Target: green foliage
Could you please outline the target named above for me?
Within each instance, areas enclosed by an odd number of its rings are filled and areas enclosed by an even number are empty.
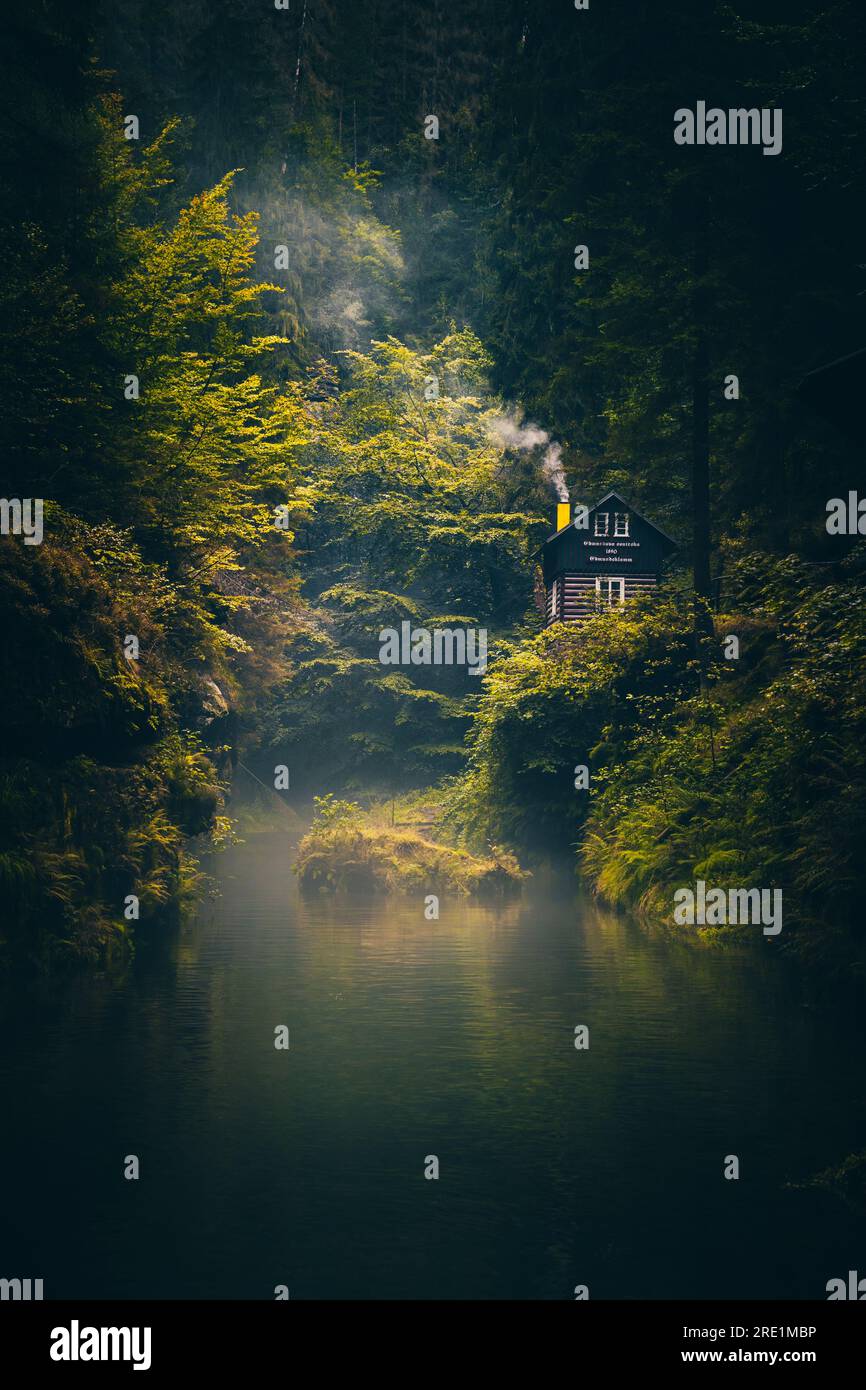
[[[15,953],[50,956],[58,951],[93,959],[128,933],[122,907],[128,894],[139,896],[144,923],[178,896],[186,871],[181,852],[183,835],[205,832],[223,798],[211,763],[195,736],[177,732],[176,705],[196,683],[166,639],[183,608],[182,596],[159,567],[147,564],[128,536],[107,524],[92,528],[55,508],[47,514],[48,536],[39,548],[5,544],[0,550],[0,600],[7,627],[0,697],[4,737],[0,767],[0,832],[7,848],[2,875],[10,908],[6,940]],[[137,633],[143,652],[139,662],[126,661],[121,646],[125,632]]]
[[[865,21],[850,0],[756,23],[723,5],[701,16],[689,0],[599,8],[589,48],[571,10],[539,0],[467,1],[446,25],[397,0],[340,15],[331,1],[273,18],[256,0],[165,10],[156,62],[148,17],[52,3],[17,17],[0,61],[9,108],[0,181],[0,440],[9,496],[47,497],[44,545],[0,544],[0,607],[8,624],[0,705],[1,884],[19,925],[12,945],[96,956],[129,935],[118,911],[126,891],[140,895],[145,921],[172,906],[196,878],[185,836],[228,838],[221,779],[240,730],[311,789],[417,786],[459,772],[447,793],[449,825],[480,855],[491,843],[572,852],[605,896],[667,916],[673,886],[701,876],[723,884],[779,882],[801,949],[827,956],[844,930],[856,936],[862,891],[864,586],[855,543],[826,536],[824,501],[849,489],[851,451],[796,403],[802,373],[861,344],[858,153],[866,114],[856,62]],[[616,485],[665,524],[693,519],[686,473],[701,395],[708,396],[715,563],[726,609],[716,629],[741,635],[740,662],[713,657],[702,689],[692,653],[690,592],[676,579],[659,602],[540,633],[532,572],[551,506],[536,458],[504,449],[495,424],[515,401],[561,439],[571,482],[586,499]],[[458,886],[483,873],[466,852],[352,823],[356,806],[322,794],[305,877],[393,886],[434,870]],[[785,158],[727,149],[684,151],[672,141],[671,114],[695,84],[736,104],[785,106]],[[487,627],[492,667],[482,683],[459,669],[381,666],[378,634],[401,623]],[[436,100],[443,138],[423,140],[417,94]],[[142,112],[142,141],[123,139],[124,111]],[[721,381],[739,371],[743,400],[724,402]],[[574,243],[590,246],[591,271],[574,270]],[[106,66],[119,69],[125,98],[107,91]],[[574,789],[575,765],[590,767],[591,792]],[[126,633],[142,643],[137,664],[122,653]],[[289,269],[275,270],[275,245],[289,246]],[[165,112],[192,111],[193,133]],[[139,399],[123,395],[130,373],[139,377]]]
[[[309,472],[296,491],[305,511],[297,532],[304,555],[305,585],[312,612],[286,648],[294,668],[288,681],[277,690],[264,720],[268,746],[290,757],[300,779],[311,774],[351,786],[406,786],[458,770],[477,689],[464,668],[384,667],[379,663],[380,631],[408,622],[422,627],[483,626],[493,635],[523,620],[531,604],[532,550],[545,525],[530,508],[544,503],[540,482],[527,489],[518,465],[504,449],[492,426],[503,408],[486,386],[487,357],[473,333],[454,330],[425,353],[392,338],[373,344],[370,353],[346,352],[342,387],[314,405],[318,425],[302,463]]]
[[[328,793],[324,797],[314,797],[315,813],[311,828],[315,831],[325,830],[337,824],[355,819],[359,814],[361,809],[358,803],[335,799],[332,793]]]
[[[866,649],[866,604],[861,586],[847,581],[819,584],[801,564],[748,560],[739,573],[755,596],[748,615],[754,624],[742,654],[743,669],[711,694],[715,731],[710,738],[702,699],[683,706],[658,749],[632,744],[594,803],[583,862],[604,893],[617,900],[640,900],[669,917],[672,887],[701,877],[721,887],[758,884],[783,888],[786,925],[799,929],[798,946],[814,957],[833,954],[840,936],[855,929],[865,882],[856,845],[866,806],[866,764],[863,751],[864,713],[858,679]],[[763,571],[767,598],[755,590],[756,571]],[[778,656],[768,642],[768,628],[779,646]]]
[[[862,673],[866,666],[866,597],[858,577],[827,579],[794,558],[740,557],[731,564],[731,587],[738,597],[737,611],[717,619],[717,634],[740,633],[740,660],[724,661],[719,643],[707,690],[701,692],[693,658],[688,605],[674,596],[643,611],[637,605],[566,630],[558,627],[516,647],[488,676],[471,737],[470,767],[450,795],[449,818],[471,844],[494,836],[512,845],[579,846],[581,867],[599,892],[616,904],[639,904],[655,917],[672,922],[673,890],[701,878],[716,887],[780,887],[784,893],[785,941],[814,961],[843,963],[862,970],[859,908],[866,886],[859,840],[866,808],[866,712],[862,698]],[[590,768],[590,792],[575,790],[571,772],[577,763]]]
[[[468,894],[485,898],[506,898],[518,893],[526,876],[511,853],[501,851],[482,857],[432,841],[417,832],[359,824],[356,814],[339,815],[316,822],[300,843],[295,869],[304,890],[346,891]]]
[[[574,844],[586,814],[587,794],[574,789],[574,767],[588,765],[595,786],[615,752],[636,737],[649,738],[662,725],[695,680],[691,670],[690,616],[686,603],[672,599],[643,608],[635,604],[620,612],[603,613],[580,625],[556,625],[537,637],[515,645],[489,673],[472,729],[468,771],[452,792],[450,816],[472,843],[493,839],[557,851]]]
[[[10,318],[0,335],[0,376],[13,479],[18,471],[20,495],[45,494],[45,540],[33,548],[10,536],[0,544],[0,602],[7,634],[0,687],[0,811],[5,847],[2,875],[14,912],[5,940],[10,951],[40,959],[63,953],[95,960],[116,943],[131,946],[134,928],[123,916],[124,898],[134,893],[141,902],[141,928],[179,904],[196,879],[187,838],[215,833],[226,842],[220,766],[233,739],[238,691],[252,704],[280,664],[267,651],[273,632],[285,632],[294,584],[287,570],[292,534],[275,526],[274,507],[292,499],[294,457],[310,435],[301,389],[279,385],[272,365],[284,340],[259,331],[268,285],[254,281],[256,217],[232,212],[230,175],[178,207],[171,158],[175,121],[138,153],[123,137],[120,99],[79,95],[88,165],[75,246],[60,236],[61,255],[50,261],[45,247],[69,208],[41,205],[46,226],[0,227],[11,256],[3,270],[35,279],[30,292],[3,277]],[[39,393],[19,380],[21,362],[52,390],[47,432]],[[32,311],[25,350],[4,331]],[[139,399],[126,399],[123,383],[132,371],[139,378]],[[130,633],[139,641],[139,657],[130,659],[124,644]]]
[[[309,531],[311,585],[320,571],[368,589],[388,584],[415,601],[415,614],[459,613],[484,623],[507,624],[523,614],[529,599],[527,568],[530,537],[540,535],[541,519],[514,505],[519,491],[491,427],[502,406],[489,392],[484,381],[488,361],[477,339],[466,330],[451,333],[429,352],[420,353],[393,339],[374,343],[369,354],[345,353],[345,388],[320,406],[322,448],[309,495],[315,506],[315,520]]]
[[[83,754],[56,763],[39,758],[39,749],[13,762],[4,757],[0,778],[0,832],[7,847],[0,861],[0,884],[9,909],[5,922],[5,946],[14,957],[46,962],[61,957],[96,960],[115,945],[130,944],[134,924],[123,917],[127,895],[139,897],[142,927],[151,926],[159,913],[175,909],[190,884],[194,863],[184,851],[184,834],[210,828],[212,811],[223,799],[212,783],[212,770],[193,739],[170,734],[152,750],[142,750],[133,765],[113,765]]]

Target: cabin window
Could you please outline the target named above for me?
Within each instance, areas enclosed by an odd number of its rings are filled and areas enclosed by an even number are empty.
[[[612,606],[622,604],[625,599],[625,579],[620,577],[604,576],[597,576],[595,580],[596,596],[602,606]]]
[[[629,537],[629,514],[617,512],[614,515],[614,537]]]
[[[602,513],[596,512],[594,520],[594,532],[595,536],[607,536],[609,533],[609,513]]]
[[[551,620],[561,616],[560,607],[561,609],[562,582],[560,578],[556,578],[553,582],[552,592],[551,615]]]

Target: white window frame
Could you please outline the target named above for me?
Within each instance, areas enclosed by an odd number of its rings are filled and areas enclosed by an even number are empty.
[[[594,519],[594,535],[597,537],[607,537],[609,534],[609,526],[610,514],[607,512],[604,513],[596,512]],[[603,529],[599,526],[602,519],[604,520],[604,525]]]
[[[625,602],[625,577],[604,575],[595,577],[595,586],[597,601],[601,604],[608,607],[619,606]],[[614,586],[618,586],[618,593],[614,597]]]
[[[614,538],[629,538],[629,513],[614,512]]]

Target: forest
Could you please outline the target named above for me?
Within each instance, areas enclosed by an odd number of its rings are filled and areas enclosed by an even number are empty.
[[[0,57],[0,422],[3,499],[44,499],[43,541],[29,546],[5,524],[0,546],[2,649],[0,783],[0,952],[5,963],[100,963],[196,900],[202,846],[232,843],[234,786],[243,779],[317,811],[307,870],[321,881],[366,837],[371,882],[393,885],[438,873],[464,888],[516,882],[548,855],[567,862],[604,901],[670,924],[673,888],[686,881],[784,887],[785,927],[779,948],[826,972],[863,980],[866,794],[866,563],[861,366],[830,406],[803,385],[810,374],[866,348],[863,251],[866,16],[855,0],[597,3],[586,12],[548,0],[372,0],[363,7],[332,0],[214,0],[124,5],[46,0],[11,15]],[[553,527],[557,482],[587,506],[614,488],[678,541],[657,593],[579,623],[544,626],[537,554]],[[781,150],[678,144],[673,112],[694,102],[784,111]],[[403,624],[486,631],[488,668],[474,678],[455,666],[381,664],[379,633]],[[397,815],[435,810],[433,838],[390,834]],[[828,526],[833,501],[854,494],[854,526]],[[575,791],[575,765],[589,768],[588,791]]]

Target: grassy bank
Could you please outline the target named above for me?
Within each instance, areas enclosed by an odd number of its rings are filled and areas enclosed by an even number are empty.
[[[474,854],[443,842],[444,832],[437,824],[439,808],[421,794],[364,810],[355,803],[335,801],[332,797],[317,799],[317,815],[312,827],[300,843],[296,868],[303,889],[334,891],[349,890],[394,893],[455,893],[486,898],[503,898],[519,892],[526,874],[511,853],[494,849],[487,855]]]
[[[475,720],[467,773],[453,786],[449,814],[470,851],[481,838],[516,847],[577,847],[579,868],[596,892],[613,905],[640,909],[649,919],[673,925],[674,892],[702,880],[716,888],[763,886],[784,892],[784,926],[779,943],[812,962],[866,975],[862,935],[863,859],[860,843],[866,784],[863,693],[866,615],[860,570],[733,555],[728,572],[727,612],[717,615],[705,689],[699,683],[692,642],[689,596],[675,591],[645,607],[636,604],[567,629],[561,625],[518,645],[489,673]],[[714,936],[743,936],[742,928],[723,927]]]

